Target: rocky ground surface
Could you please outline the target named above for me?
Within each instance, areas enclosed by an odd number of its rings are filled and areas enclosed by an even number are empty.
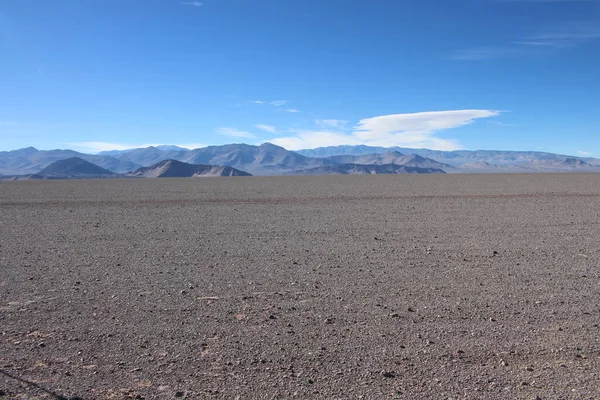
[[[530,175],[463,175],[273,177],[197,179],[0,182],[0,398],[17,399],[492,399],[599,399],[600,391],[600,174]]]

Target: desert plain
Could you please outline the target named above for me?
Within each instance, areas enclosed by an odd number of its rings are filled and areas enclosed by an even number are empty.
[[[579,399],[600,399],[600,174],[572,174],[309,176],[175,179],[0,182],[0,398],[19,399]]]

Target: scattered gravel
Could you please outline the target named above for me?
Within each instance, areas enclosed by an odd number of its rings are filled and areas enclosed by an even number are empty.
[[[597,399],[600,386],[600,269],[600,174],[543,174],[533,175],[346,176],[225,178],[207,179],[0,182],[0,397],[33,399],[229,399]]]

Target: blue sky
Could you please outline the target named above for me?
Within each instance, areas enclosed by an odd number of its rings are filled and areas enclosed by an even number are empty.
[[[42,149],[69,148],[91,152],[156,144],[175,144],[191,147],[239,142],[257,144],[268,141],[293,149],[343,144],[360,144],[451,149],[488,149],[533,150],[600,156],[600,0],[227,0],[1,0],[0,5],[0,151],[32,146]]]

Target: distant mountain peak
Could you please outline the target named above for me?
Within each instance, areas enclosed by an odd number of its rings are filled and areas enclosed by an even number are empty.
[[[396,150],[391,150],[384,153],[383,154],[385,155],[401,157],[406,155]]]
[[[25,148],[11,151],[14,153],[21,154],[30,154],[35,153],[40,151],[36,148],[32,146],[30,146]]]
[[[154,147],[156,148],[163,151],[189,151],[190,149],[174,145],[159,145]]]

